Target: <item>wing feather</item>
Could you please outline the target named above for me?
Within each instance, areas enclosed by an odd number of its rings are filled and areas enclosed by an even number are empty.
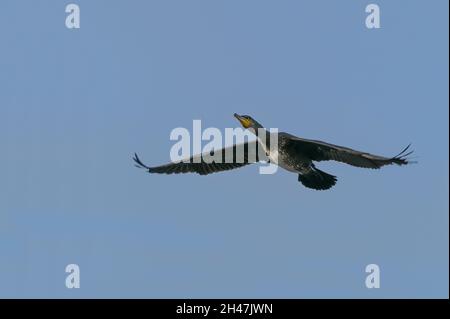
[[[304,154],[314,161],[325,161],[332,160],[345,163],[356,167],[377,169],[383,166],[392,164],[403,165],[409,164],[410,162],[407,158],[413,151],[408,152],[410,145],[407,146],[404,150],[394,157],[386,157],[372,154],[365,152],[359,151],[349,148],[328,143],[320,141],[300,138],[292,136],[287,146],[293,150]]]
[[[217,150],[215,152],[205,153],[193,156],[186,160],[179,162],[173,162],[163,165],[154,167],[150,167],[144,164],[135,153],[133,159],[137,167],[145,169],[150,173],[168,174],[191,173],[197,173],[201,175],[205,175],[218,172],[239,168],[259,161],[261,160],[266,161],[267,159],[262,149],[256,141],[253,141]],[[243,156],[237,156],[237,152],[240,152],[243,151]]]

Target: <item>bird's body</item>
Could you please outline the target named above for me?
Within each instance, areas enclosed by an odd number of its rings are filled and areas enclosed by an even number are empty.
[[[268,161],[290,172],[298,174],[298,180],[306,187],[318,190],[330,189],[337,181],[336,177],[317,169],[314,162],[333,160],[345,163],[356,167],[377,169],[383,166],[392,164],[403,165],[411,163],[405,158],[413,152],[407,152],[409,146],[396,156],[390,158],[354,150],[349,148],[331,144],[325,142],[300,138],[288,133],[269,133],[257,122],[249,116],[234,115],[240,121],[244,128],[249,129],[257,136],[257,141],[246,143],[215,151],[220,153],[222,161],[213,160],[214,154],[209,153],[196,155],[182,162],[172,163],[156,167],[149,167],[143,164],[135,153],[134,159],[138,167],[146,169],[149,173],[165,173],[165,174],[194,172],[203,175],[231,169],[237,168],[263,160]],[[224,160],[230,158],[225,155],[232,151],[233,156],[230,161]],[[240,158],[236,155],[240,149],[244,156]],[[269,141],[278,141],[273,143]]]
[[[259,143],[267,156],[269,162],[275,164],[284,169],[290,172],[298,173],[305,167],[310,165],[311,161],[305,156],[301,153],[296,153],[290,152],[287,147],[289,139],[289,134],[285,133],[271,133],[270,141],[271,140],[277,139],[277,145],[271,147],[259,139]]]

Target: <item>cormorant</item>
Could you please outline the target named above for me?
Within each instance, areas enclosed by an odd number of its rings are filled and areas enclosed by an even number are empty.
[[[135,153],[134,159],[137,167],[146,169],[149,173],[158,173],[173,174],[194,172],[203,175],[237,168],[263,160],[269,161],[291,172],[298,174],[298,181],[307,187],[317,190],[327,190],[336,184],[337,177],[317,169],[314,162],[333,160],[354,166],[364,168],[378,169],[383,166],[392,164],[403,165],[411,163],[407,158],[413,151],[407,152],[410,145],[397,155],[389,158],[355,150],[346,147],[335,145],[320,141],[301,138],[284,132],[276,133],[270,133],[259,123],[250,116],[246,115],[239,115],[235,113],[234,115],[245,129],[248,129],[257,136],[257,141],[250,142],[221,149],[214,152],[195,155],[185,161],[154,167],[145,166]],[[277,134],[278,145],[270,147],[271,134]],[[220,152],[222,161],[215,161],[211,159],[215,152]],[[238,147],[243,151],[243,157],[237,157]],[[232,160],[225,160],[230,152],[233,156]],[[260,153],[255,146],[261,146],[264,152]],[[267,136],[262,139],[260,131]]]

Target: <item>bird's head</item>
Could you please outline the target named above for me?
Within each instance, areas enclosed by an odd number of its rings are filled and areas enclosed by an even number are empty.
[[[250,116],[248,115],[240,115],[236,113],[234,113],[234,116],[246,130],[247,129],[253,128],[255,131],[259,128],[262,128],[262,125],[260,124]]]

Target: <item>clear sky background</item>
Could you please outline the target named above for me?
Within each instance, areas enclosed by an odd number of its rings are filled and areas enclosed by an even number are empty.
[[[261,1],[208,1],[204,0],[174,1],[72,1],[81,7],[81,30],[70,30],[65,27],[65,1],[1,0],[0,13],[0,297],[277,297],[296,298],[319,297],[448,297],[449,248],[448,244],[449,198],[448,1]],[[147,164],[157,165],[169,161],[170,131],[176,127],[191,128],[193,119],[201,119],[205,127],[238,127],[233,112],[253,115],[262,124],[308,138],[319,139],[387,156],[394,155],[411,141],[420,163],[406,167],[387,167],[377,171],[360,169],[337,163],[320,163],[319,167],[340,178],[333,190],[320,192],[304,188],[293,174],[281,170],[275,175],[259,175],[257,165],[209,176],[187,175],[149,175],[134,167],[130,157],[136,151]],[[365,6],[372,2],[381,7],[381,29],[371,31],[365,27]],[[375,263],[381,267],[381,289],[365,288],[365,265]],[[81,289],[65,288],[65,267],[72,262],[81,267]]]

